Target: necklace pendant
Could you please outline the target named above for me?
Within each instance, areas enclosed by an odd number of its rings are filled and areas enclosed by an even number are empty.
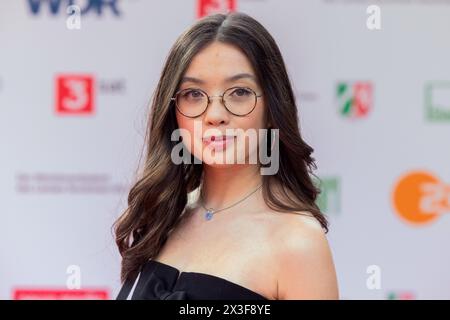
[[[205,213],[205,219],[209,221],[210,220],[213,218],[213,212],[209,210]]]

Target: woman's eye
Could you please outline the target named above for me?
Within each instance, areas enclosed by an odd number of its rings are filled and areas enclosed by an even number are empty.
[[[231,93],[234,94],[237,96],[241,97],[251,94],[251,92],[247,89],[243,88],[239,88],[235,90]]]
[[[184,91],[183,97],[188,98],[201,98],[203,96],[202,92],[201,92],[197,90],[190,90],[185,92]]]

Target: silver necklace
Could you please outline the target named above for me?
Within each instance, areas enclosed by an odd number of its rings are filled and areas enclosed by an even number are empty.
[[[200,193],[200,201],[201,205],[206,211],[204,214],[204,218],[209,221],[210,220],[213,218],[213,215],[219,212],[230,208],[238,204],[246,199],[262,187],[262,183],[261,185],[249,194],[242,199],[231,205],[227,207],[221,209],[215,210],[212,208],[206,208],[204,204],[203,197],[202,193]]]

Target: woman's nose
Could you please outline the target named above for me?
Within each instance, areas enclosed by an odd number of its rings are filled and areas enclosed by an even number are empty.
[[[224,104],[223,105],[222,97],[220,96],[210,96],[209,103],[207,109],[205,113],[205,117],[204,119],[206,122],[215,123],[227,122],[229,119],[229,114]]]

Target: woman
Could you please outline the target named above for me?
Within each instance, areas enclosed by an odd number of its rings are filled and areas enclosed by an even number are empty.
[[[169,54],[153,99],[146,139],[147,154],[142,174],[129,193],[127,211],[115,222],[116,240],[122,259],[122,279],[125,283],[117,299],[149,299],[338,299],[338,289],[333,261],[325,234],[328,230],[327,221],[314,202],[319,192],[312,182],[310,174],[315,165],[311,154],[314,150],[302,140],[299,130],[297,107],[284,63],[278,47],[266,29],[254,19],[241,13],[211,15],[200,20],[179,37]],[[237,141],[243,137],[235,132],[270,130],[269,141],[257,138],[257,145],[243,145]],[[266,145],[270,146],[271,163],[249,162],[249,158]],[[188,152],[190,161],[177,162],[177,147],[181,144]],[[216,161],[238,154],[244,155],[245,163]],[[174,132],[181,132],[181,139],[174,139]],[[244,142],[256,141],[245,135]]]

